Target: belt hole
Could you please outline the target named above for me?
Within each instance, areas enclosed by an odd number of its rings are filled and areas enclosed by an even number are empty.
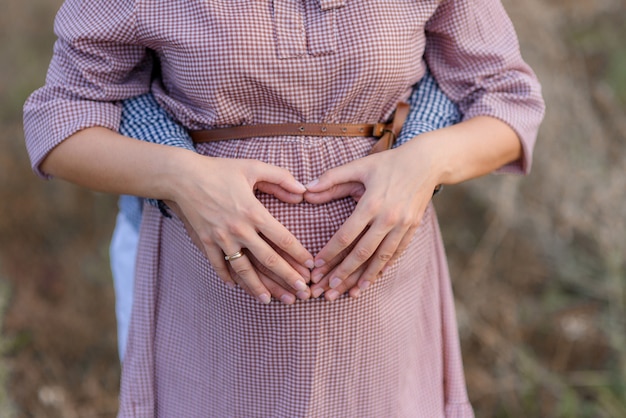
[[[341,129],[343,133],[347,132],[347,127],[346,129],[345,127]]]
[[[360,128],[359,131],[359,132],[363,133],[364,132],[364,128]]]
[[[300,132],[304,132],[305,128],[304,126],[300,126],[299,128]]]
[[[324,132],[328,131],[327,130],[327,128],[328,127],[325,126],[321,127],[321,131]]]

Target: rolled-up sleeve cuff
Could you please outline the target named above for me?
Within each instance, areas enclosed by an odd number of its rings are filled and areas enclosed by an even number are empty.
[[[483,101],[478,104],[471,107],[464,115],[464,119],[470,119],[477,116],[489,116],[501,120],[512,128],[516,133],[521,144],[522,150],[522,154],[521,158],[505,165],[494,171],[498,174],[517,174],[524,175],[529,173],[532,167],[533,151],[536,140],[540,122],[543,118],[544,110],[543,100],[539,99],[522,102],[495,100],[493,104]]]
[[[82,100],[66,100],[59,99],[35,104],[27,102],[24,108],[24,119],[26,146],[31,159],[31,165],[36,174],[44,178],[51,178],[48,174],[41,170],[41,164],[52,150],[64,140],[82,129],[98,126],[117,131],[120,121],[121,107],[116,103]]]

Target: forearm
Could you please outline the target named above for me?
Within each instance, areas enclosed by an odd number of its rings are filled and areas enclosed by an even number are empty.
[[[158,199],[167,199],[174,200],[174,191],[180,187],[176,180],[182,177],[180,170],[187,166],[187,159],[197,155],[190,151],[178,148],[138,141],[121,135],[106,128],[95,127],[82,130],[68,138],[51,151],[42,164],[43,171],[61,179],[98,191],[121,194],[129,194]]]
[[[408,155],[417,156],[421,155],[427,157],[434,180],[438,184],[455,184],[490,173],[507,164],[522,158],[522,148],[520,140],[514,130],[507,124],[497,119],[486,116],[479,116],[449,127],[420,135],[418,141],[411,141],[403,146]]]

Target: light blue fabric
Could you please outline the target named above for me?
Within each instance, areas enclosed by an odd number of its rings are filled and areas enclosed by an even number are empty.
[[[118,337],[120,358],[123,357],[127,337],[134,283],[135,263],[143,199],[132,196],[121,196],[119,202],[120,215],[118,217],[110,250],[110,256],[117,302]],[[145,141],[195,150],[193,143],[186,130],[177,124],[158,104],[151,93],[124,101],[120,131],[124,135]],[[395,145],[399,146],[420,134],[451,125],[460,121],[461,115],[456,105],[447,98],[428,72],[415,88],[409,100],[411,110]],[[155,200],[150,200],[150,204],[156,204]]]
[[[110,260],[113,278],[114,278],[114,287],[116,298],[116,314],[118,334],[118,348],[121,361],[125,351],[132,307],[134,288],[134,275],[139,237],[139,233],[135,224],[126,216],[124,212],[120,211],[117,216],[116,223],[110,246]]]

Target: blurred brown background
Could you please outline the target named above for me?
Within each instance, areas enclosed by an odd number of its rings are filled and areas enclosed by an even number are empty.
[[[626,417],[626,0],[505,0],[505,4],[520,35],[523,53],[542,81],[548,109],[535,154],[534,172],[527,178],[492,176],[462,186],[448,187],[436,200],[453,276],[469,392],[478,417]],[[2,0],[0,19],[0,287],[0,417],[113,417],[116,412],[119,381],[112,286],[108,264],[108,244],[116,210],[116,197],[92,193],[62,183],[41,181],[31,173],[23,143],[20,109],[27,95],[43,83],[53,44],[52,21],[62,0]]]

